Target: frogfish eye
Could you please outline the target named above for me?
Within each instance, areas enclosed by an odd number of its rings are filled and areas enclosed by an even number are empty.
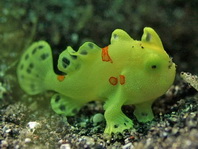
[[[161,60],[159,56],[155,54],[152,54],[148,56],[146,61],[145,62],[145,70],[149,72],[157,72],[155,71],[160,70],[161,66]]]
[[[157,67],[157,65],[152,65],[151,67],[152,69],[156,69]]]

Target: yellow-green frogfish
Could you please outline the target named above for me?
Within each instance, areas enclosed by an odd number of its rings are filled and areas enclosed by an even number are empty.
[[[165,93],[173,83],[176,71],[175,65],[164,49],[161,41],[157,33],[151,27],[145,27],[143,35],[140,41],[132,39],[126,32],[120,29],[114,30],[111,37],[110,43],[107,47],[102,48],[91,42],[86,42],[81,46],[77,52],[69,46],[59,55],[58,64],[58,69],[65,75],[59,75],[54,72],[53,65],[52,51],[48,43],[44,41],[39,41],[32,44],[24,53],[21,58],[17,68],[17,74],[19,83],[22,89],[29,95],[35,95],[47,90],[51,90],[57,92],[51,98],[51,104],[52,108],[56,113],[68,116],[74,116],[82,106],[91,101],[100,101],[104,102],[104,116],[106,120],[106,127],[104,133],[110,134],[120,132],[124,130],[133,128],[133,121],[125,115],[121,109],[123,105],[135,105],[134,115],[140,123],[150,121],[154,118],[151,107],[154,100]]]

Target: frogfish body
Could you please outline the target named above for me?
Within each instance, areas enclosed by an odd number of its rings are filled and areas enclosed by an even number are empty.
[[[124,131],[122,130],[133,128],[133,121],[125,115],[120,108],[124,105],[134,105],[135,109],[134,114],[139,122],[145,122],[150,121],[154,118],[151,106],[155,99],[162,95],[167,91],[174,81],[176,68],[175,65],[164,49],[161,40],[155,31],[149,27],[145,27],[143,35],[140,41],[132,39],[126,32],[120,29],[113,31],[111,38],[111,43],[107,46],[102,48],[91,42],[85,42],[76,53],[69,45],[59,56],[58,63],[58,69],[65,75],[59,75],[54,72],[53,67],[53,62],[51,49],[48,43],[44,41],[39,41],[32,44],[24,53],[21,58],[17,68],[17,74],[20,86],[28,95],[35,95],[47,90],[51,90],[56,92],[51,99],[51,104],[52,108],[56,113],[68,116],[72,116],[76,114],[82,106],[91,101],[98,100],[104,102],[104,116],[106,120],[106,127],[104,132],[109,134]]]

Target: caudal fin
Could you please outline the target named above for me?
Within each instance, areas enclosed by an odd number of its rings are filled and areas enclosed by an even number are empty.
[[[47,74],[52,73],[54,73],[53,68],[53,62],[51,49],[48,43],[44,41],[39,41],[34,43],[24,52],[24,53],[21,58],[17,68],[17,75],[19,83],[22,89],[27,93],[31,95],[34,95],[39,93],[42,92],[47,89],[45,84],[46,80],[45,81]]]

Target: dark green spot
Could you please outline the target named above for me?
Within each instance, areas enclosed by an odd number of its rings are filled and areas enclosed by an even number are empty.
[[[27,53],[25,56],[25,60],[26,60],[30,57],[29,56]]]
[[[49,54],[47,53],[45,53],[41,55],[41,59],[44,60],[48,57],[49,57]]]
[[[87,55],[87,51],[84,50],[83,52],[82,50],[80,54],[83,55]]]
[[[62,60],[62,64],[63,68],[66,68],[70,63],[70,61],[65,57],[63,57]]]
[[[77,56],[75,55],[69,55],[73,58],[71,59],[77,59]]]
[[[125,126],[128,124],[124,123]]]
[[[93,43],[88,43],[88,45],[92,50],[94,46]]]
[[[31,69],[34,67],[33,63],[30,63],[29,66],[30,70]]]
[[[37,48],[35,48],[32,50],[32,54],[35,54],[37,50]]]
[[[68,65],[70,64],[70,61],[65,57],[63,57],[62,59],[62,63],[63,62]]]
[[[118,128],[120,126],[118,125],[114,125],[114,128]]]
[[[62,61],[63,68],[67,68],[67,67],[70,63],[70,62],[65,56],[64,58],[63,56]]]
[[[60,101],[60,99],[61,99],[59,95],[57,95],[55,99],[55,101],[56,103]]]
[[[64,69],[65,68],[66,69],[68,65],[66,65],[63,61],[62,65]]]
[[[118,36],[119,35],[115,34],[113,36],[114,39],[118,38]]]
[[[31,69],[28,68],[26,71],[28,71],[26,72],[30,74],[31,73]]]
[[[40,50],[42,50],[44,46],[43,45],[39,45],[38,48]]]
[[[64,105],[60,105],[59,108],[61,111],[65,111],[66,107]]]

